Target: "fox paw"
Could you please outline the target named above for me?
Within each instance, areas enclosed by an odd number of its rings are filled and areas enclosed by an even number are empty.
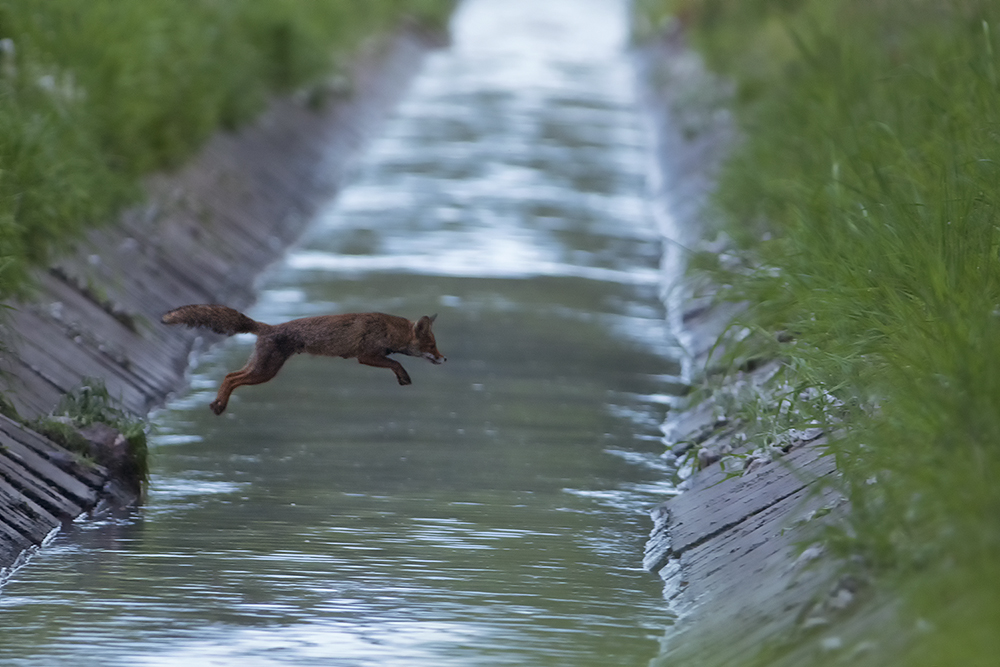
[[[404,386],[412,384],[412,380],[407,376],[403,376],[405,377],[397,377],[399,385]]]
[[[222,403],[218,400],[214,400],[209,406],[215,415],[221,415],[226,408],[226,404]]]

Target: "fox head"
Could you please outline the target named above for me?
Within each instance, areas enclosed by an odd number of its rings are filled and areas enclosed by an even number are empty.
[[[425,358],[435,364],[440,364],[447,360],[438,350],[436,346],[436,341],[433,333],[431,327],[437,316],[436,314],[432,316],[423,316],[415,323],[413,328],[414,338],[411,344],[411,355]]]

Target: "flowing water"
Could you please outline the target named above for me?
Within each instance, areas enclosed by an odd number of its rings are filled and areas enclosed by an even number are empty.
[[[677,356],[665,327],[660,295],[661,242],[645,206],[646,151],[626,48],[626,3],[613,0],[469,0],[455,17],[453,47],[432,56],[407,98],[360,166],[356,181],[319,213],[307,237],[266,277],[253,317],[270,322],[323,313],[380,310],[410,317],[438,313],[435,331],[446,365],[400,356],[414,383],[400,388],[391,372],[337,359],[296,356],[270,384],[238,389],[225,416],[217,418],[207,408],[222,374],[243,365],[254,338],[238,336],[199,360],[188,392],[155,416],[152,485],[146,505],[124,517],[80,522],[62,532],[6,584],[0,596],[0,665],[646,665],[670,621],[656,578],[638,567],[649,526],[646,510],[672,492],[660,460],[662,423]]]

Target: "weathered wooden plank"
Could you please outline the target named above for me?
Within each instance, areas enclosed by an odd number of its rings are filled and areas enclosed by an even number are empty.
[[[31,546],[34,542],[27,537],[11,523],[8,522],[17,520],[16,513],[5,505],[1,496],[0,498],[0,557],[5,552],[9,552],[17,553]]]
[[[105,483],[107,478],[107,471],[101,466],[93,462],[85,463],[78,457],[39,434],[15,422],[4,416],[0,415],[0,432],[27,447],[57,466],[62,468],[93,489],[101,489]]]
[[[169,268],[175,276],[185,276],[203,286],[206,292],[212,296],[232,290],[240,268],[238,264],[218,254],[211,249],[217,244],[221,244],[222,240],[209,240],[205,242],[195,242],[185,230],[169,227],[163,231],[160,239],[163,255],[161,261],[163,266]]]
[[[43,295],[39,302],[51,301],[61,304],[59,322],[68,338],[80,335],[99,352],[113,357],[118,356],[123,357],[124,367],[134,371],[133,359],[143,359],[144,368],[150,369],[155,376],[171,376],[171,367],[168,361],[184,346],[182,341],[158,331],[159,322],[150,322],[147,313],[137,310],[129,313],[140,335],[135,334],[129,327],[105,308],[77,290],[75,286],[50,274],[45,274],[42,278]],[[42,318],[46,317],[44,313],[35,313]],[[150,296],[143,294],[143,298],[146,302]]]
[[[0,512],[6,522],[34,544],[40,544],[48,534],[68,517],[58,516],[36,502],[31,498],[24,495],[16,485],[11,484],[6,480],[0,477]]]
[[[708,641],[713,641],[713,664],[736,664],[748,647],[758,646],[794,626],[822,593],[836,580],[837,565],[831,560],[816,560],[808,554],[799,555],[799,544],[811,537],[818,526],[797,524],[797,520],[812,509],[838,502],[833,492],[815,495],[807,487],[771,507],[741,524],[681,554],[678,567],[673,568],[675,579],[667,584],[675,593],[675,607],[680,614],[697,610],[676,627],[670,646],[692,650]],[[717,640],[728,632],[733,640],[720,645]],[[686,664],[687,660],[671,655],[680,662],[668,664]]]
[[[69,474],[23,444],[11,438],[4,433],[0,433],[0,449],[4,450],[8,457],[17,461],[27,469],[31,470],[36,476],[50,484],[53,490],[60,493],[81,507],[89,507],[96,503],[97,495],[94,489],[75,477]]]
[[[725,422],[719,422],[715,415],[715,405],[713,401],[707,400],[677,414],[665,424],[666,431],[664,435],[668,443],[674,449],[680,443],[696,444],[700,442],[718,427],[722,426]]]
[[[68,342],[50,327],[40,327],[33,338],[24,340],[18,347],[19,356],[24,363],[67,393],[79,386],[83,378],[94,377],[103,379],[110,394],[121,401],[123,405],[137,414],[144,414],[150,398],[126,376],[117,365],[104,363],[87,354],[73,341]]]
[[[808,483],[835,470],[833,458],[822,456],[823,448],[813,445],[794,450],[784,457],[749,474],[725,479],[712,486],[683,493],[668,502],[668,507],[671,517],[669,529],[673,552],[681,552],[744,520],[802,489]]]
[[[31,330],[31,335],[23,337],[15,343],[17,347],[18,360],[47,382],[58,388],[60,395],[67,392],[78,384],[80,375],[60,362],[60,357],[65,357],[65,353],[60,354],[59,349],[67,347],[75,347],[75,343],[59,336],[51,327],[44,327],[37,330]],[[54,354],[49,353],[50,348]]]
[[[740,594],[740,605],[752,591],[774,586],[773,582],[768,582],[761,576],[764,570],[772,567],[793,568],[795,543],[808,538],[808,515],[819,507],[836,501],[832,493],[814,494],[812,489],[804,487],[795,493],[777,502],[733,527],[680,554],[681,564],[689,581],[687,593],[694,597],[710,592],[721,600],[730,595]],[[792,583],[782,576],[782,586]]]
[[[5,451],[0,450],[0,477],[6,479],[9,484],[23,494],[27,500],[36,503],[53,516],[61,520],[72,519],[84,511],[87,507],[68,498],[53,490],[51,486],[33,472],[23,466],[17,461],[10,458]]]
[[[8,357],[0,360],[4,373],[6,395],[22,418],[31,419],[48,413],[58,402],[62,394],[61,389],[19,359]]]
[[[21,345],[20,350],[27,354],[36,353],[31,357],[37,360],[39,352],[48,357],[57,365],[71,371],[68,377],[76,379],[77,386],[83,377],[103,377],[110,389],[112,385],[127,385],[145,402],[164,395],[177,380],[162,366],[159,373],[155,372],[156,362],[151,362],[151,372],[139,372],[99,349],[105,343],[98,343],[91,331],[84,335],[73,335],[73,329],[68,330],[64,322],[45,318],[24,308],[16,317],[17,324],[27,330],[35,332],[31,339]],[[136,358],[153,359],[157,357],[145,351],[139,351]],[[111,340],[106,344],[114,346],[114,332],[105,332]],[[69,311],[73,309],[71,305],[63,309]],[[118,323],[117,329],[126,330]],[[133,339],[139,338],[131,333]]]
[[[174,263],[185,261],[187,257],[175,257],[171,251],[162,248],[150,240],[150,233],[137,215],[125,216],[121,234],[132,241],[117,253],[114,260],[107,260],[111,266],[107,271],[107,290],[119,300],[133,303],[154,322],[156,314],[164,312],[177,302],[196,303],[212,299],[212,291],[201,281],[198,273],[177,270]],[[95,249],[102,246],[117,245],[113,240],[104,241],[99,239],[94,241]],[[143,239],[142,243],[135,239]]]

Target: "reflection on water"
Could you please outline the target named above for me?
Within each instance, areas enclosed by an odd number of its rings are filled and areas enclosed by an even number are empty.
[[[622,52],[626,32],[624,3],[613,0],[476,0],[466,3],[456,19],[454,48],[436,55],[359,171],[358,182],[320,214],[310,234],[268,278],[253,317],[271,322],[321,313],[379,310],[411,317],[439,312],[435,329],[445,366],[401,357],[415,384],[400,388],[390,372],[343,360],[296,357],[267,385],[240,388],[221,419],[207,410],[220,376],[244,363],[253,337],[238,337],[201,360],[188,393],[159,414],[149,504],[126,518],[79,524],[63,532],[6,586],[0,599],[0,665],[637,665],[649,662],[667,619],[658,580],[639,569],[649,507],[670,492],[660,458],[664,379],[679,372],[658,299],[659,242],[643,207],[645,154],[633,107],[630,70]]]

